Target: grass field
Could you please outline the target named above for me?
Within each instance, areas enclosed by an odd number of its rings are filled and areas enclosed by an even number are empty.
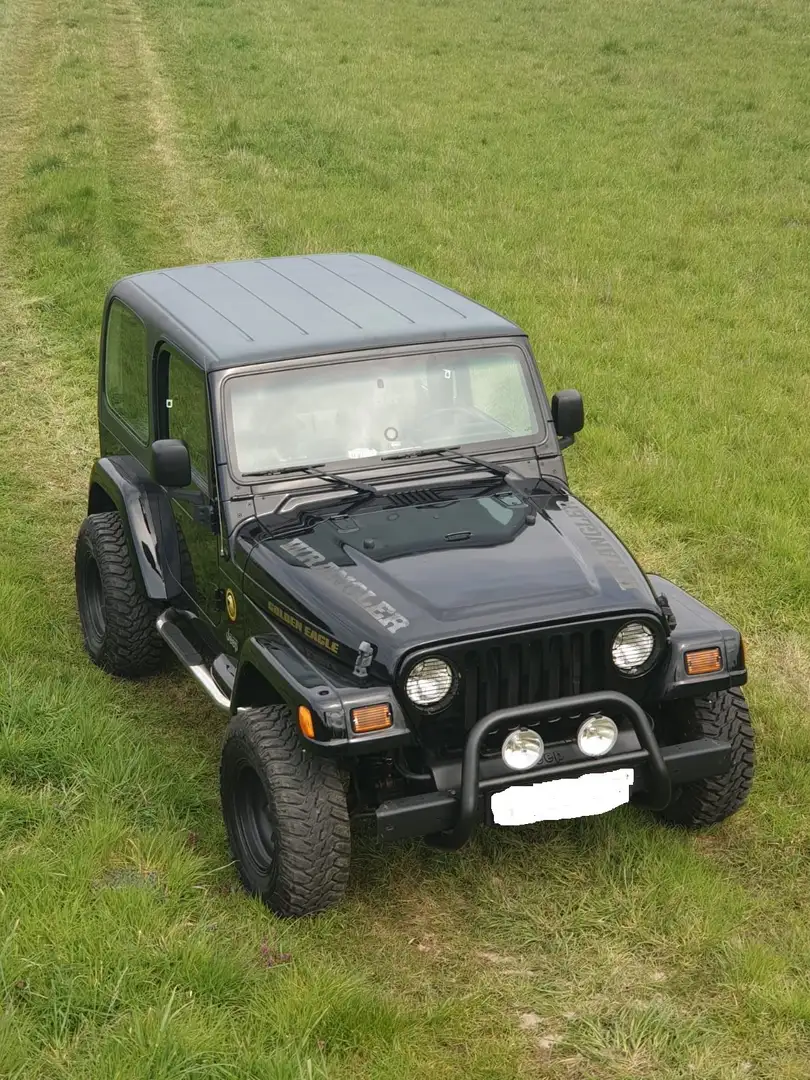
[[[0,0],[0,993],[0,1076],[30,1080],[178,1080],[189,1077],[271,1080],[452,1078],[804,1080],[810,1075],[810,443],[810,125],[810,15],[804,0],[297,0]],[[663,831],[635,809],[594,820],[483,834],[459,856],[360,839],[346,905],[320,920],[281,924],[235,889],[216,798],[220,717],[178,672],[136,685],[113,682],[82,655],[72,592],[72,549],[95,447],[95,351],[105,288],[122,273],[197,260],[321,250],[367,250],[402,261],[475,295],[528,328],[548,387],[579,386],[589,422],[568,460],[573,484],[644,559],[743,626],[749,649],[760,768],[751,804],[727,824],[701,837]]]

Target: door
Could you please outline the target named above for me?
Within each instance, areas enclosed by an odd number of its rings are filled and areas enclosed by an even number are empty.
[[[163,429],[165,437],[185,440],[191,457],[192,482],[190,491],[203,495],[203,506],[172,498],[172,508],[180,536],[182,575],[181,585],[188,608],[216,626],[223,618],[219,579],[219,538],[211,524],[217,520],[215,512],[207,513],[209,507],[216,507],[215,475],[211,445],[206,374],[169,343],[159,347],[158,362],[158,385],[163,388]]]

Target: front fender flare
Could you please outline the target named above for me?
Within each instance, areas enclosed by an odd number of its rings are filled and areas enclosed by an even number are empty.
[[[266,703],[266,697],[260,693],[256,698],[257,674],[278,702],[282,702],[295,711],[301,704],[311,709],[316,733],[315,739],[300,737],[313,751],[325,754],[363,754],[384,751],[412,742],[412,735],[391,687],[376,685],[362,688],[332,683],[317,665],[313,663],[276,627],[268,626],[261,634],[246,640],[242,648],[231,700],[231,711]],[[347,724],[347,718],[352,708],[386,701],[390,705],[393,722],[391,727],[373,734],[356,736]]]
[[[147,596],[152,600],[170,602],[181,594],[181,569],[179,539],[170,501],[164,490],[151,479],[143,466],[132,457],[112,456],[98,459],[92,469],[88,500],[88,514],[115,507],[121,515],[133,564],[137,567]]]
[[[664,594],[675,617],[676,625],[670,636],[671,643],[669,661],[662,673],[660,698],[664,700],[685,697],[695,697],[745,683],[747,679],[742,639],[739,631],[711,609],[671,582],[656,575],[649,575],[650,582],[656,594]],[[689,650],[719,646],[723,655],[724,669],[714,675],[698,677],[686,675],[684,655]]]
[[[330,703],[340,705],[340,699],[334,687],[325,681],[323,674],[312,664],[276,629],[270,627],[261,634],[246,640],[241,650],[232,697],[231,709],[234,713],[238,708],[255,704],[249,686],[249,673],[254,670],[265,681],[279,701],[293,708],[303,704],[321,710]]]

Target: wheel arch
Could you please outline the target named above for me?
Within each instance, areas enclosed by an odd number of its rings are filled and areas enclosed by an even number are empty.
[[[288,701],[268,679],[265,673],[261,672],[252,660],[246,660],[240,666],[233,692],[231,709],[259,707],[274,705],[289,705]]]
[[[100,513],[117,511],[119,509],[114,500],[101,484],[97,482],[91,482],[88,497],[88,515],[92,515]]]
[[[89,486],[87,507],[89,515],[112,511],[118,512],[121,517],[133,565],[148,598],[157,601],[170,601],[180,594],[182,581],[179,537],[170,502],[164,490],[154,483],[142,465],[132,457],[117,456],[98,459],[93,466]]]

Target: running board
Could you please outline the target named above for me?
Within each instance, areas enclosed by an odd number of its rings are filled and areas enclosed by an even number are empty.
[[[231,707],[230,698],[221,691],[204,660],[195,647],[174,620],[174,609],[169,608],[158,617],[156,624],[157,631],[181,663],[190,673],[218,707],[229,712]]]

